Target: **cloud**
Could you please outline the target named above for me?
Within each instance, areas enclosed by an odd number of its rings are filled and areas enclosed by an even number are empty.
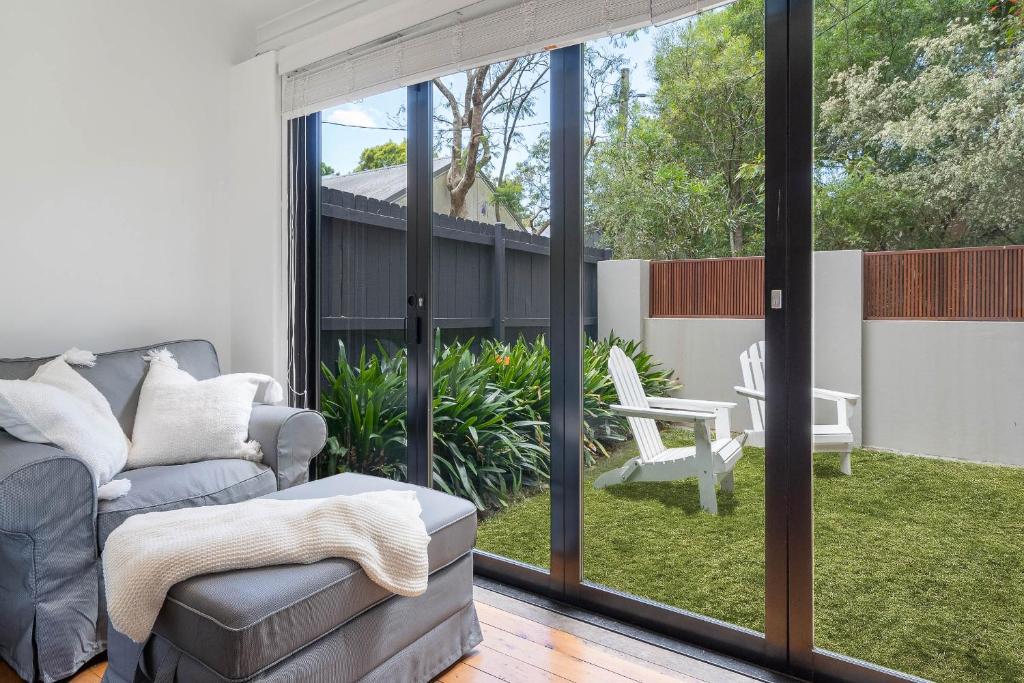
[[[373,127],[378,126],[373,116],[366,110],[347,105],[346,108],[340,108],[334,109],[326,113],[325,120],[331,122],[340,124],[356,126]]]

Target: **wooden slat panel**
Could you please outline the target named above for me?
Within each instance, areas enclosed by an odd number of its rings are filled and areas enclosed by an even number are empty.
[[[988,247],[864,253],[864,319],[978,320],[995,321],[1024,320],[1024,246]]]
[[[1024,246],[1010,246],[864,253],[864,319],[974,320],[1024,320]],[[764,294],[763,289],[764,265],[762,257],[656,261],[650,263],[650,317],[711,317],[754,318],[763,317]]]
[[[758,318],[764,316],[764,297],[763,293],[764,257],[739,257],[716,259],[694,259],[650,262],[650,317],[711,317]]]

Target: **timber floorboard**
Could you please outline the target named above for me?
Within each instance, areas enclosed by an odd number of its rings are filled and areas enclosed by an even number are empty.
[[[535,682],[616,683],[663,683],[684,682],[745,683],[756,679],[633,639],[479,587],[475,587],[475,599],[484,640],[474,651],[436,678],[439,683],[531,683]],[[70,679],[70,683],[99,683],[107,665],[98,660]],[[17,683],[21,681],[7,665],[0,661],[0,683]]]

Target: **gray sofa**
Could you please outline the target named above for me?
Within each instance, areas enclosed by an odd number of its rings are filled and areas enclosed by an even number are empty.
[[[318,412],[254,404],[248,436],[260,442],[264,455],[263,464],[240,460],[222,460],[130,470],[118,475],[133,481],[129,494],[113,501],[97,501],[91,475],[79,457],[52,446],[21,442],[0,429],[0,656],[25,680],[55,681],[70,676],[89,660],[106,649],[107,624],[99,557],[107,537],[122,522],[135,513],[238,502],[307,482],[309,461],[323,449],[327,427]],[[131,435],[137,402],[146,367],[141,355],[151,348],[169,348],[182,368],[200,380],[220,375],[216,351],[208,341],[192,340],[99,354],[95,367],[76,368],[105,395],[126,434]],[[44,359],[0,360],[0,379],[28,379]]]

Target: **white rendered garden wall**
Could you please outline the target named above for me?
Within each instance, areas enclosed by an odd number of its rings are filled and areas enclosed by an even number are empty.
[[[1024,323],[1011,322],[863,320],[862,254],[859,250],[815,253],[815,385],[859,394],[863,397],[852,424],[856,441],[867,446],[916,454],[1024,466]],[[735,401],[734,430],[750,427],[749,410],[731,388],[740,382],[739,353],[764,335],[762,319],[710,318],[649,318],[649,264],[641,260],[603,262],[599,264],[599,335],[611,333],[644,341],[645,349],[674,371],[683,397]],[[817,421],[827,423],[835,416],[820,412]],[[822,402],[815,410],[829,410]]]

